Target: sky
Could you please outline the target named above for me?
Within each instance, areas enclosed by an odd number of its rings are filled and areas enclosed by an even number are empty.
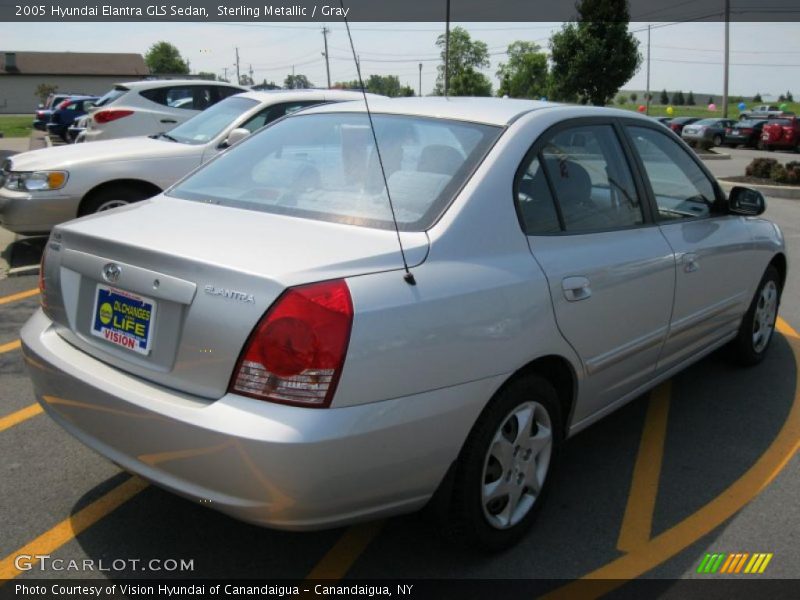
[[[322,25],[328,26],[331,82],[356,79],[356,71],[343,23],[10,23],[0,23],[0,51],[145,52],[155,42],[165,40],[175,44],[194,71],[235,72],[235,47],[239,49],[241,72],[249,72],[251,65],[256,83],[266,80],[281,83],[294,66],[295,72],[305,74],[315,86],[325,87],[327,83],[323,47]],[[724,23],[694,23],[672,24],[652,23],[651,37],[650,88],[656,92],[662,90],[721,94],[723,82]],[[800,23],[730,23],[731,68],[730,95],[783,94],[788,90],[800,98]],[[398,75],[402,83],[419,89],[419,63],[422,67],[422,92],[428,95],[434,87],[439,56],[435,41],[444,28],[443,23],[352,23],[351,28],[365,79],[369,74]],[[518,40],[535,41],[546,50],[551,33],[559,29],[561,23],[463,23],[473,38],[487,42],[493,65],[484,71],[498,87],[495,73],[509,43]],[[630,29],[641,43],[640,50],[646,60],[647,23],[630,23]],[[624,88],[634,90],[646,89],[646,62]]]

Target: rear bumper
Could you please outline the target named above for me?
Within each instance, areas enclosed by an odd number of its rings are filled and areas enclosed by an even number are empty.
[[[87,355],[65,342],[53,329],[51,321],[39,310],[21,330],[23,349],[38,401],[54,420],[88,446],[125,468],[167,489],[245,521],[278,528],[300,530],[325,528],[421,508],[435,491],[486,402],[504,377],[497,377],[404,398],[344,408],[310,409],[279,405],[229,394],[211,403],[125,374]]]
[[[62,193],[63,190],[36,193],[11,191],[5,188],[0,188],[0,226],[13,232],[21,234],[37,234],[49,232],[53,226],[76,217],[80,200]]]

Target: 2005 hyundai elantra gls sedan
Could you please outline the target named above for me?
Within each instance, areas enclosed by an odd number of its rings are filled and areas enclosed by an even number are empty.
[[[738,187],[727,199],[712,176],[678,137],[649,119],[621,111],[504,99],[423,99],[371,101],[374,136],[363,103],[346,103],[314,108],[283,118],[224,153],[156,198],[56,226],[43,259],[42,306],[22,330],[23,346],[38,399],[55,421],[94,450],[156,484],[246,521],[283,529],[315,529],[416,510],[432,500],[451,530],[472,544],[495,549],[515,542],[533,522],[552,478],[551,468],[565,439],[724,344],[739,363],[758,364],[770,345],[787,266],[779,227],[760,217],[765,201],[758,192]],[[412,276],[405,277],[399,241]]]

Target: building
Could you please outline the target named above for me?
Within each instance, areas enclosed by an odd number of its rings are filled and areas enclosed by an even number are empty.
[[[23,114],[32,113],[41,101],[35,90],[42,84],[56,86],[58,92],[93,95],[103,95],[116,83],[142,79],[150,75],[142,55],[130,53],[27,52],[0,51],[0,114]]]

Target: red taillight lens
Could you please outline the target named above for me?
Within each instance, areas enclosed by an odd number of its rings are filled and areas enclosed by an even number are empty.
[[[680,126],[678,125],[670,125],[670,127],[672,130],[677,132],[680,131]]]
[[[110,110],[105,110],[94,113],[93,117],[96,122],[100,124],[107,123],[113,121],[132,115],[135,111],[124,109],[108,109]]]
[[[746,134],[750,134],[753,133],[754,130],[751,128],[745,128],[741,130],[741,131]]]
[[[57,105],[56,109],[63,109],[67,107],[70,103],[72,101],[68,100],[65,100],[63,101]]]
[[[283,293],[267,312],[251,334],[235,368],[229,391],[255,398],[289,404],[312,407],[326,407],[330,405],[342,370],[352,327],[353,311],[349,290],[344,280],[335,280],[291,288]]]

